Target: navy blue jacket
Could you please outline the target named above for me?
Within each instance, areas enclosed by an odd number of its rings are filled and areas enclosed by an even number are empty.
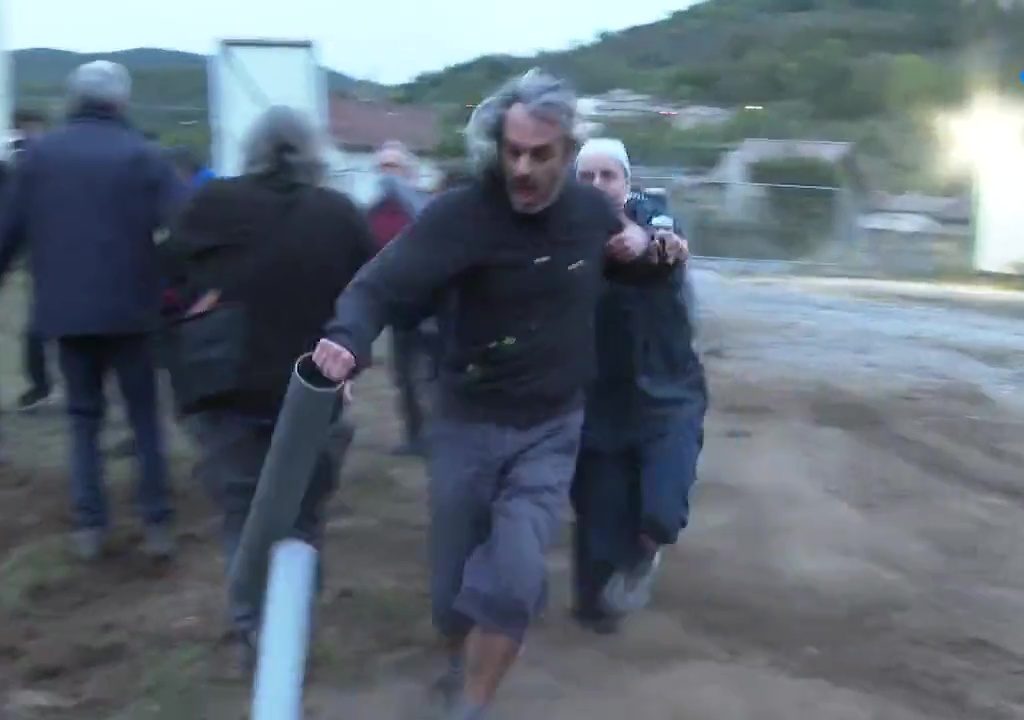
[[[185,189],[157,148],[115,114],[97,108],[74,115],[67,125],[34,141],[20,160],[0,203],[0,276],[5,272],[23,247],[28,246],[35,290],[34,327],[44,337],[135,334],[152,331],[158,326],[161,292],[159,265],[154,237],[183,199]]]
[[[693,334],[687,304],[685,265],[653,267],[649,276],[639,278],[609,274],[596,311],[597,378],[588,388],[583,440],[585,447],[612,451],[644,442],[662,431],[670,421],[687,412],[702,418],[708,401],[703,367],[692,345]],[[627,207],[627,216],[642,225],[649,223],[650,215],[642,205]]]

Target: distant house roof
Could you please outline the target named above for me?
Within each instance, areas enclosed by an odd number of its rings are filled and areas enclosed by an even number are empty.
[[[942,229],[943,225],[937,220],[924,214],[893,212],[875,212],[861,216],[857,222],[860,227],[869,230],[877,230],[904,233],[912,233],[933,232]]]
[[[971,215],[971,203],[969,197],[957,196],[934,196],[912,193],[895,195],[884,193],[877,193],[872,195],[870,205],[875,212],[898,213],[909,213],[928,216],[940,221],[952,223],[958,222],[965,223],[969,222]]]
[[[708,177],[711,181],[722,182],[736,182],[744,179],[750,166],[766,161],[790,158],[804,158],[815,159],[835,165],[842,164],[854,185],[861,188],[865,187],[865,181],[856,161],[854,143],[840,141],[794,140],[748,138],[731,151],[724,154],[718,164]]]
[[[833,163],[839,162],[853,153],[854,143],[837,141],[803,140],[788,140],[747,138],[734,150],[747,164],[770,160],[795,157],[814,158]]]
[[[416,153],[428,153],[436,148],[440,140],[439,118],[433,109],[421,106],[396,104],[367,100],[351,99],[333,96],[330,105],[330,129],[332,137],[339,146],[351,150],[372,150],[389,140],[399,140]]]

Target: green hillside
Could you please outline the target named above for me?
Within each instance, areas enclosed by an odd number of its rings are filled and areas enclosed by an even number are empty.
[[[397,90],[402,100],[450,104],[450,122],[454,126],[465,118],[465,107],[512,75],[537,65],[571,78],[581,93],[594,94],[620,87],[648,93],[673,102],[739,106],[762,105],[764,110],[743,113],[729,125],[683,133],[670,130],[665,121],[611,128],[633,147],[640,162],[655,164],[708,162],[715,149],[749,136],[790,137],[856,141],[872,183],[881,187],[930,189],[940,184],[932,171],[932,122],[937,110],[962,102],[968,87],[981,80],[975,69],[991,70],[991,81],[1016,92],[1024,62],[1024,8],[1020,2],[1001,0],[709,0],[658,22],[604,35],[591,45],[532,57],[488,56],[420,77]]]
[[[125,65],[133,76],[133,118],[140,127],[159,134],[164,142],[190,144],[203,151],[208,146],[206,56],[171,50],[143,48],[98,54],[82,54],[60,50],[37,48],[12,52],[16,100],[18,106],[41,110],[53,117],[59,117],[63,107],[64,83],[69,73],[80,64],[96,59],[108,59]],[[337,72],[329,71],[329,83],[332,90],[344,93],[362,92],[373,87]]]
[[[947,98],[954,93],[948,71],[958,71],[963,49],[989,29],[1010,30],[1005,20],[1012,19],[1021,27],[1021,9],[999,10],[999,0],[710,0],[651,24],[605,35],[591,45],[527,58],[489,56],[420,77],[401,89],[404,97],[414,101],[467,102],[511,74],[538,64],[572,78],[581,92],[596,93],[621,86],[677,100],[733,104],[800,99],[812,101],[823,116],[876,112],[886,101],[878,73],[882,63],[906,55],[917,55],[950,81],[928,91]]]
[[[447,131],[444,149],[453,154],[462,151],[457,133],[470,105],[512,75],[538,65],[569,77],[584,95],[621,87],[648,93],[673,102],[764,107],[756,112],[741,112],[734,123],[682,133],[661,122],[610,128],[629,142],[640,164],[700,164],[712,161],[720,149],[747,136],[792,137],[856,141],[870,180],[876,187],[930,189],[938,183],[933,171],[932,123],[937,110],[962,102],[969,88],[983,79],[1015,92],[1023,88],[1018,75],[1024,67],[1024,2],[1020,0],[709,0],[654,23],[604,35],[588,45],[531,57],[487,56],[422,76],[407,84],[386,89],[332,72],[331,88],[351,94],[388,94],[400,101],[437,104],[445,109]],[[159,132],[167,142],[185,141],[202,148],[207,141],[205,57],[167,50],[139,49],[103,55],[125,64],[135,76],[135,118],[141,126]],[[77,64],[95,57],[39,48],[14,53],[18,103],[60,113],[63,77]]]

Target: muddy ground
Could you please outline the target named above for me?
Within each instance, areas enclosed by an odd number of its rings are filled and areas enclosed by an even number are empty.
[[[501,696],[497,718],[590,718],[594,720],[1007,720],[1024,714],[1024,315],[950,297],[939,303],[889,286],[778,278],[734,277],[698,272],[704,350],[714,397],[691,527],[669,557],[651,610],[632,618],[618,638],[585,635],[567,621],[568,556],[564,544],[552,555],[553,603]],[[119,526],[114,557],[92,570],[70,562],[61,541],[68,524],[62,417],[57,407],[22,416],[8,411],[0,424],[11,463],[0,471],[0,719],[230,720],[246,717],[247,686],[232,676],[223,644],[221,567],[215,543],[216,518],[189,477],[189,446],[175,433],[174,468],[182,553],[175,566],[157,571],[139,559],[130,501],[132,461],[111,460],[108,466]],[[332,510],[326,561],[328,569],[307,696],[312,720],[411,718],[435,658],[425,599],[423,477],[421,464],[388,455],[398,436],[391,390],[383,373],[374,371],[357,389],[358,436]],[[4,289],[0,381],[7,407],[22,386],[18,369],[21,288],[17,282]],[[115,443],[125,428],[116,406],[107,440]]]

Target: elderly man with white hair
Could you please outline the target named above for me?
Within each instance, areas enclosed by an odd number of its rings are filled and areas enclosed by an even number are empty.
[[[438,684],[454,720],[482,719],[546,599],[545,553],[558,534],[569,493],[583,418],[583,389],[594,372],[594,311],[608,265],[648,265],[650,238],[643,229],[623,221],[601,192],[572,180],[576,98],[565,82],[535,70],[506,84],[474,111],[465,133],[478,176],[467,186],[448,192],[429,205],[416,222],[367,264],[338,299],[335,317],[313,357],[332,379],[347,380],[368,362],[372,342],[394,317],[439,297],[442,355],[437,403],[432,420],[429,455],[433,619],[450,648],[449,669]]]
[[[164,560],[173,553],[172,515],[157,398],[151,333],[158,328],[161,291],[159,264],[154,235],[179,205],[184,191],[168,161],[125,119],[132,86],[129,74],[121,65],[98,60],[79,67],[69,77],[68,121],[64,126],[44,136],[27,149],[0,207],[0,275],[24,245],[30,249],[35,288],[34,324],[41,336],[57,340],[71,426],[71,471],[75,516],[74,551],[85,560],[97,559],[103,551],[110,521],[102,480],[98,441],[105,411],[104,380],[111,370],[119,380],[142,469],[137,496],[145,533],[144,552]]]

